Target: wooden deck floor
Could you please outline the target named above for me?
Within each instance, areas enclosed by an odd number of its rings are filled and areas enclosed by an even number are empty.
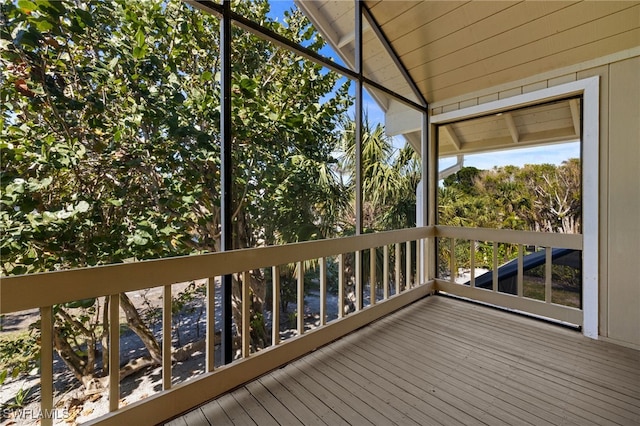
[[[510,425],[531,424],[578,425],[597,424],[640,425],[640,352],[583,337],[580,333],[534,320],[449,298],[434,296],[422,300],[394,314],[211,402],[169,423],[173,425],[328,425],[349,424],[450,425],[465,424]]]

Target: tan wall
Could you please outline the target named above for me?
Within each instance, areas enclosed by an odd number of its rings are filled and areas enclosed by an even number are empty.
[[[640,56],[632,59],[611,64],[609,68],[609,182],[608,243],[609,265],[608,318],[608,337],[625,342],[630,342],[640,346],[640,272],[638,259],[640,258]]]
[[[600,77],[600,168],[598,172],[600,177],[599,210],[600,229],[599,268],[600,272],[599,293],[599,333],[603,337],[626,346],[640,348],[640,272],[638,260],[640,256],[640,52],[636,49],[597,63],[584,64],[530,78],[496,88],[475,92],[467,97],[460,97],[433,105],[432,114],[438,114],[538,90],[597,75]],[[583,173],[595,173],[591,169]]]

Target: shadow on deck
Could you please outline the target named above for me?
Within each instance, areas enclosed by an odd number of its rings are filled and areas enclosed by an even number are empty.
[[[532,319],[442,296],[425,298],[399,311],[171,421],[167,425],[226,425],[399,424],[403,425],[510,424],[614,424],[625,425],[640,424],[640,352],[604,342],[591,340],[576,332]]]

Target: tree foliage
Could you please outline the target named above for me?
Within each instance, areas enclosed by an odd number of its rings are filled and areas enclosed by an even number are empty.
[[[569,159],[558,166],[547,164],[497,167],[491,170],[481,170],[471,167],[466,167],[445,179],[443,185],[439,190],[439,223],[448,225],[525,230],[541,232],[579,233],[581,220],[581,167],[579,159]]]
[[[363,223],[364,232],[374,232],[416,226],[416,188],[421,178],[420,159],[416,152],[408,144],[397,152],[390,137],[386,135],[384,126],[379,123],[371,123],[365,113],[362,129],[362,152],[361,165],[362,169]],[[341,170],[348,178],[348,183],[352,197],[355,197],[356,154],[355,149],[355,121],[349,120],[344,123],[341,143],[343,154],[341,161]],[[347,224],[351,229],[355,229],[355,217],[351,216]]]
[[[546,164],[496,167],[490,170],[482,170],[472,167],[466,167],[444,179],[438,195],[439,221],[442,225],[522,230],[541,232],[579,233],[581,228],[581,167],[579,159],[570,159],[559,165]],[[492,269],[493,243],[475,242],[475,267]],[[443,239],[438,246],[438,274],[443,277],[450,274],[450,247],[448,239]],[[456,240],[454,249],[458,266],[470,267],[469,241]],[[499,264],[514,259],[517,255],[518,246],[514,244],[499,244],[496,253]],[[572,283],[569,287],[575,287],[575,280],[564,278],[559,281]],[[567,267],[568,274],[576,274],[574,269]],[[554,277],[561,268],[554,265]]]
[[[0,257],[0,275],[13,275],[213,251],[220,248],[220,71],[218,19],[177,0],[160,2],[20,0],[2,5],[0,98],[3,107],[0,122]],[[240,248],[311,240],[352,233],[355,226],[353,203],[355,164],[354,124],[343,118],[351,103],[347,84],[341,84],[337,75],[234,26],[232,80],[233,247]],[[445,181],[440,196],[440,222],[446,224],[569,232],[579,231],[579,162],[572,160],[560,167],[548,166],[509,167],[485,171],[467,168]],[[362,158],[366,233],[415,226],[415,192],[420,176],[419,159],[409,146],[396,153],[382,125],[365,122]],[[55,306],[55,349],[81,382],[87,385],[100,373],[97,364],[99,346],[106,352],[107,300],[97,298]],[[235,2],[235,11],[310,49],[318,50],[325,44],[300,11],[291,11],[281,24],[268,18],[268,1]],[[149,364],[161,362],[158,341],[125,293],[119,298],[129,325],[146,344]],[[252,330],[254,345],[262,345],[266,336],[262,312],[267,290],[262,271],[251,272]],[[241,334],[239,282],[234,280],[235,321]],[[282,268],[283,282],[293,282],[294,268]],[[342,159],[333,157],[337,150],[345,151]]]
[[[11,275],[218,250],[220,234],[220,64],[218,50],[219,20],[179,1],[158,2],[21,0],[2,6],[2,59],[0,146],[2,158],[0,211],[2,275]],[[233,31],[233,232],[235,248],[322,238],[336,234],[336,219],[348,204],[345,186],[337,179],[332,154],[338,141],[338,119],[350,104],[346,87],[340,87],[336,75],[235,27]],[[80,379],[94,375],[95,347],[100,337],[100,301],[94,298],[81,307],[56,306],[56,349]],[[237,2],[236,10],[281,34],[312,49],[320,49],[324,43],[300,11],[289,12],[283,24],[268,19],[268,2]],[[154,362],[159,360],[158,344],[124,294],[121,300],[129,322],[144,341]],[[256,271],[252,285],[254,311],[262,310],[265,283]],[[81,342],[72,336],[82,334]]]

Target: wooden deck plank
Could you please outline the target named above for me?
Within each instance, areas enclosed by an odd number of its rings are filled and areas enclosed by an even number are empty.
[[[365,415],[359,414],[371,412],[372,408],[356,394],[354,395],[351,390],[344,386],[344,381],[335,381],[329,376],[318,370],[315,365],[311,366],[303,361],[300,361],[292,364],[292,369],[296,369],[297,377],[302,375],[307,376],[316,390],[318,397],[322,399],[351,424],[356,424],[361,425],[372,424]]]
[[[210,424],[220,425],[225,426],[233,426],[233,423],[230,418],[229,418],[220,404],[218,400],[214,400],[202,406],[200,409]]]
[[[170,423],[178,425],[207,424],[367,424],[490,424],[555,425],[640,424],[640,351],[588,339],[576,332],[505,312],[445,297],[428,297],[258,379]]]
[[[405,341],[402,364],[406,363],[408,367],[417,370],[431,369],[432,374],[439,376],[444,380],[456,380],[460,383],[465,383],[475,389],[480,396],[486,394],[496,399],[492,403],[501,405],[500,400],[507,406],[506,412],[519,412],[521,417],[537,423],[531,415],[553,423],[562,418],[554,415],[552,407],[542,407],[530,403],[527,395],[523,396],[517,392],[505,392],[505,383],[510,373],[506,370],[497,374],[487,375],[468,365],[467,358],[472,351],[463,348],[446,353],[442,352],[447,343],[440,340],[435,336],[427,341],[421,341],[422,335],[406,334],[399,325],[394,324],[394,331],[387,334],[380,333],[376,336],[382,347],[387,346],[392,352],[397,345],[396,339],[400,338]],[[516,396],[520,396],[519,400]]]
[[[556,372],[565,373],[561,371],[555,366],[563,366],[567,369],[570,369],[572,373],[580,373],[587,378],[593,378],[599,381],[605,381],[617,388],[621,386],[626,389],[631,391],[631,395],[634,399],[640,396],[637,384],[640,377],[637,372],[630,371],[622,377],[621,381],[616,381],[602,365],[596,370],[582,366],[578,360],[580,356],[578,353],[559,359],[545,355],[549,351],[553,351],[553,347],[549,347],[545,351],[539,352],[540,358],[545,361],[544,365],[555,369],[554,373]],[[468,338],[473,337],[478,341],[478,336],[485,336],[485,340],[492,340],[494,343],[487,349],[501,356],[510,357],[520,357],[524,355],[530,355],[539,350],[534,346],[530,346],[523,342],[516,341],[512,341],[510,345],[506,345],[502,342],[495,341],[501,336],[493,335],[486,335],[482,330],[472,329],[467,329],[463,327],[450,327],[444,324],[436,331],[445,335],[455,335],[458,342],[473,342]],[[435,325],[440,324],[437,322],[431,322],[432,318],[425,319]],[[415,331],[420,332],[422,325]],[[482,348],[482,343],[475,346]],[[553,360],[557,362],[549,362]]]
[[[273,395],[276,398],[297,418],[304,424],[308,424],[310,423],[320,425],[326,423],[319,417],[302,401],[295,395],[290,392],[277,380],[270,375],[268,375],[258,379]]]
[[[600,363],[596,366],[587,366],[583,365],[580,353],[569,354],[565,357],[559,358],[547,355],[549,351],[553,351],[553,347],[549,347],[545,350],[541,350],[532,345],[515,340],[508,345],[494,341],[500,336],[490,335],[486,338],[496,342],[487,349],[502,358],[518,359],[525,357],[528,361],[527,365],[537,368],[542,372],[554,376],[563,375],[566,380],[581,379],[584,386],[595,386],[599,389],[606,388],[611,391],[630,396],[635,401],[640,395],[639,382],[640,384],[640,374],[637,369],[629,371],[622,375],[612,375],[609,369]],[[447,326],[443,326],[441,332],[445,333],[454,331],[459,342],[470,342],[469,336],[483,335],[482,331],[476,330],[467,330],[460,328],[451,329],[447,330]],[[640,358],[636,363],[640,363]]]
[[[365,357],[370,360],[372,364],[364,366],[378,371],[378,378],[383,379],[396,386],[398,390],[404,390],[410,403],[415,404],[422,399],[426,404],[429,400],[431,405],[420,404],[416,405],[418,408],[425,409],[424,413],[429,413],[434,408],[442,411],[452,417],[466,424],[475,420],[481,419],[493,425],[508,424],[507,422],[489,415],[477,406],[471,403],[460,390],[443,382],[439,382],[428,376],[422,376],[416,371],[408,371],[394,366],[392,362],[381,360],[378,353],[367,352],[354,348],[349,352],[343,353],[342,356],[350,359],[354,363],[358,364],[358,357]]]
[[[499,399],[480,388],[476,387],[455,375],[454,369],[457,365],[446,365],[447,369],[452,369],[448,373],[444,373],[433,364],[433,360],[424,361],[429,358],[423,351],[418,359],[413,358],[412,353],[405,353],[402,362],[396,363],[394,358],[398,355],[394,341],[384,341],[385,337],[380,335],[377,339],[377,347],[356,344],[360,349],[368,352],[372,355],[393,365],[388,371],[400,370],[399,375],[405,377],[407,381],[419,383],[435,383],[434,388],[442,388],[459,397],[463,407],[468,404],[476,410],[486,410],[487,406],[500,405],[508,407],[497,416],[492,412],[488,411],[481,414],[479,418],[484,421],[491,419],[491,424],[507,424],[526,423],[535,425],[539,421],[540,417],[525,411],[514,405],[501,404]]]
[[[340,352],[341,359],[350,359],[351,366],[360,364],[364,368],[377,372],[377,379],[382,379],[380,386],[386,387],[390,385],[407,396],[407,402],[422,408],[427,408],[426,413],[430,413],[432,409],[440,410],[459,421],[466,423],[484,416],[486,413],[463,400],[459,390],[435,380],[431,377],[423,376],[418,379],[419,371],[407,371],[394,365],[394,360],[387,357],[382,357],[380,353],[363,350],[357,344],[363,345],[367,349],[374,347],[365,342],[354,340],[348,351]],[[499,419],[495,418],[491,420],[491,424],[507,424]],[[416,401],[421,401],[425,403],[416,405]],[[377,340],[375,347],[379,346]],[[366,363],[361,362],[365,359]]]
[[[252,395],[263,407],[268,408],[268,410],[271,414],[280,424],[297,425],[302,425],[303,423],[289,411],[287,407],[282,404],[259,380],[256,380],[247,384],[245,387]]]
[[[541,323],[536,321],[532,322],[527,318],[516,316],[508,322],[492,322],[492,318],[496,318],[495,314],[505,314],[497,310],[494,314],[482,312],[486,307],[469,304],[470,307],[464,309],[464,316],[478,323],[490,324],[495,330],[515,336],[525,341],[552,348],[557,353],[577,354],[586,359],[591,359],[597,362],[606,362],[605,366],[615,366],[632,371],[637,370],[633,367],[638,363],[638,351],[620,346],[608,344],[604,342],[585,339],[580,333],[576,333],[571,330],[559,328],[552,324]],[[449,312],[456,315],[461,313],[453,306],[436,304],[434,309]]]
[[[514,328],[500,322],[489,322],[487,316],[476,310],[470,310],[464,314],[479,324],[484,324],[488,327],[481,330],[499,334],[502,342],[508,343],[516,340],[527,345],[527,350],[534,350],[538,352],[544,352],[545,356],[562,360],[567,356],[580,358],[586,369],[596,366],[606,369],[608,373],[617,376],[629,378],[629,383],[637,383],[632,377],[628,377],[629,373],[640,378],[640,374],[634,366],[639,359],[628,358],[622,355],[633,350],[617,350],[613,354],[610,346],[605,349],[592,344],[595,342],[589,342],[589,350],[583,350],[585,341],[582,335],[568,330],[558,330],[554,333],[545,332],[545,327],[525,327],[528,323],[524,322],[522,327]],[[438,306],[433,309],[441,309],[450,310],[451,308]],[[551,354],[547,351],[551,349]]]
[[[193,412],[190,412],[183,416],[178,417],[169,422],[165,423],[165,426],[187,426],[186,419],[187,416],[196,411],[198,410],[194,410]]]
[[[589,388],[596,386],[591,383],[586,382],[589,387],[576,387],[581,384],[574,384],[575,380],[568,380],[575,378],[575,372],[569,374],[564,371],[556,370],[549,372],[544,371],[547,366],[542,365],[542,368],[539,363],[537,364],[531,364],[535,367],[531,370],[539,376],[550,382],[557,382],[563,389],[567,387],[567,384],[573,385],[583,392],[590,392]],[[601,399],[607,399],[611,393],[615,394],[617,389],[607,389],[605,388],[607,393],[597,395],[589,402],[596,404],[605,404],[606,409],[610,403],[616,404],[616,399],[609,399],[609,401],[601,401]],[[625,406],[621,402],[620,408],[633,410],[633,405],[629,404]],[[505,355],[501,352],[496,355],[497,357]],[[417,328],[415,333],[418,333]]]
[[[386,403],[397,408],[410,419],[418,424],[430,424],[435,423],[456,425],[464,423],[451,414],[451,407],[447,407],[445,411],[439,409],[445,406],[438,407],[426,394],[424,399],[419,398],[399,385],[402,381],[398,377],[396,382],[385,377],[383,371],[376,371],[376,376],[364,375],[364,371],[370,371],[371,366],[364,359],[357,363],[344,356],[344,352],[336,352],[330,366],[337,372],[377,396],[381,396]]]
[[[554,389],[548,389],[548,384],[559,375],[566,374],[562,371],[554,370],[548,373],[544,371],[540,372],[546,368],[544,365],[534,364],[527,366],[525,358],[513,358],[509,360],[501,359],[502,363],[494,364],[494,358],[500,358],[504,356],[504,351],[499,351],[493,356],[488,358],[477,360],[476,365],[480,365],[486,367],[494,365],[493,373],[498,374],[505,370],[505,361],[509,367],[508,362],[522,362],[519,367],[525,366],[529,367],[527,374],[532,374],[531,378],[524,379],[520,382],[525,385],[532,385],[528,387],[542,386],[545,394]],[[624,420],[618,416],[618,409],[612,410],[608,403],[600,400],[607,397],[609,393],[615,392],[615,389],[606,389],[606,393],[598,395],[594,397],[583,397],[584,401],[576,399],[571,402],[579,407],[584,406],[587,412],[596,412],[601,416],[608,418],[618,418],[619,422]],[[566,382],[561,382],[561,388],[556,389],[563,398],[566,391]],[[417,333],[422,333],[423,326],[415,329],[416,334],[409,337],[418,338],[422,337]],[[457,343],[463,348],[468,342],[468,338]],[[626,416],[635,420],[638,415],[633,413]],[[602,411],[599,411],[591,405],[599,406]],[[625,409],[632,407],[628,405]],[[528,382],[532,378],[533,382]],[[396,329],[395,332],[401,332]],[[569,395],[574,397],[577,395]],[[449,354],[454,356],[456,354]],[[398,327],[402,326],[401,323]]]
[[[254,421],[244,409],[236,400],[233,396],[233,394],[227,394],[222,396],[218,400],[219,404],[226,414],[230,420],[234,425],[253,425],[257,424]]]
[[[367,401],[368,407],[365,411],[359,412],[363,415],[368,415],[369,419],[373,416],[378,419],[385,418],[389,424],[410,424],[417,425],[424,424],[424,416],[419,416],[423,421],[422,423],[412,418],[409,414],[404,411],[406,404],[395,395],[391,395],[382,389],[376,389],[372,388],[366,378],[362,378],[347,369],[343,369],[341,364],[335,362],[335,359],[331,358],[329,362],[325,362],[317,353],[312,353],[307,359],[315,363],[317,368],[324,374],[332,376],[336,378],[340,377],[348,384],[352,395],[357,395]],[[435,422],[432,418],[428,418],[431,422]],[[378,421],[373,423],[380,423],[379,419]]]
[[[456,360],[455,353],[448,357],[442,357],[440,351],[440,358],[434,357],[429,359],[429,364],[444,372],[452,379],[456,379],[463,383],[467,382],[469,386],[474,387],[479,395],[485,394],[493,398],[492,402],[493,408],[491,412],[499,411],[511,415],[517,415],[521,419],[530,423],[537,424],[542,420],[551,424],[565,421],[564,412],[560,409],[534,401],[526,394],[515,388],[510,389],[507,383],[509,373],[505,370],[504,374],[496,374],[488,375],[483,371],[479,373],[476,369],[466,363],[466,355]],[[419,368],[422,360],[418,360],[415,368]],[[428,357],[430,353],[422,353]]]
[[[187,413],[183,418],[185,422],[186,426],[209,426],[210,424],[206,417],[200,408]]]
[[[266,410],[245,387],[241,387],[232,393],[238,404],[242,406],[249,416],[253,419],[258,419],[261,421],[257,424],[269,426],[276,426],[279,424],[272,416],[269,411]]]
[[[279,369],[269,375],[276,380],[302,403],[308,408],[325,423],[329,425],[342,425],[347,424],[343,418],[326,405],[322,399],[318,398],[314,391],[312,391],[300,385],[292,376],[288,375],[284,369]]]

